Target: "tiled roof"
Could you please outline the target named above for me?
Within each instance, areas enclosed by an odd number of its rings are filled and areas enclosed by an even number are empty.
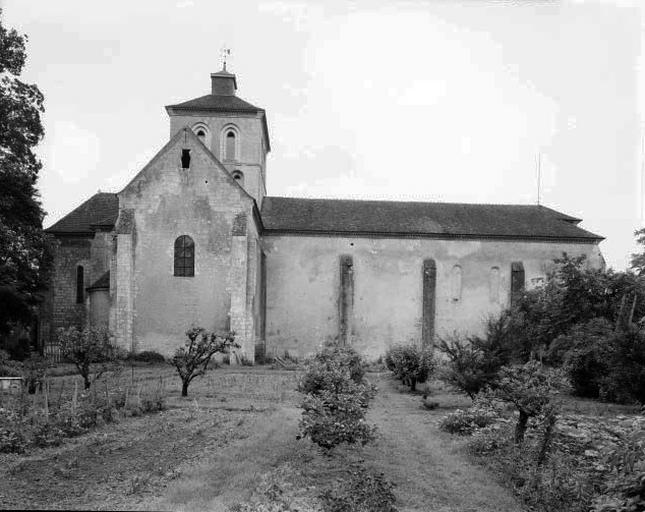
[[[519,239],[574,240],[599,241],[601,237],[576,226],[578,219],[539,205],[505,205],[359,200],[312,199],[277,197],[265,197],[262,204],[261,215],[265,231],[270,233],[323,234],[351,234],[406,236],[424,236],[440,238],[506,238]]]
[[[173,105],[167,105],[167,109],[205,110],[210,111],[226,111],[249,112],[262,112],[263,110],[233,95],[215,95],[209,94],[204,96],[181,103]]]
[[[58,234],[91,234],[93,231],[92,226],[113,226],[118,215],[118,199],[116,193],[107,193],[99,192],[47,229],[45,231],[49,233]]]
[[[109,289],[110,281],[110,271],[107,271],[100,277],[90,286],[86,288],[86,290],[101,289]]]

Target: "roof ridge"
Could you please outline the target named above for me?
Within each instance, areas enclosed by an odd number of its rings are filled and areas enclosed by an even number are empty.
[[[463,202],[437,201],[422,201],[385,199],[369,198],[365,199],[361,198],[330,198],[286,196],[265,196],[265,199],[283,199],[330,201],[361,202],[365,203],[372,202],[406,204],[421,204],[444,205],[486,206],[502,206],[525,207],[542,207],[543,205],[520,203],[485,203]],[[545,208],[554,212],[562,213],[547,207]]]

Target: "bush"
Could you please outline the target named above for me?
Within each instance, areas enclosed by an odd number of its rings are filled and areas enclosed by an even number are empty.
[[[22,375],[22,366],[20,362],[12,360],[9,355],[6,351],[0,349],[0,376],[13,377],[17,377]]]
[[[42,390],[46,373],[50,365],[46,359],[40,355],[32,352],[29,357],[24,360],[22,373],[23,377],[23,381],[27,388],[29,394],[34,394],[38,390]]]
[[[417,383],[425,383],[435,368],[435,364],[432,350],[428,348],[418,346],[414,344],[402,345],[391,347],[386,353],[385,358],[386,366],[394,373],[395,377],[403,381],[413,391],[415,391]]]
[[[306,396],[302,403],[303,413],[300,425],[301,433],[299,437],[309,437],[315,444],[328,451],[342,443],[364,445],[374,439],[375,427],[368,425],[364,418],[366,406],[364,387],[351,383],[342,394],[329,390],[325,390],[318,394]]]
[[[396,498],[393,491],[393,484],[388,481],[382,473],[372,473],[360,465],[351,468],[348,475],[336,484],[332,489],[328,489],[320,496],[324,504],[324,511],[329,512],[396,512],[397,508],[394,505]]]
[[[135,352],[129,354],[127,359],[132,361],[145,363],[152,364],[160,364],[166,362],[166,358],[161,354],[155,351],[143,351],[139,352]]]
[[[471,435],[477,431],[494,423],[499,419],[499,415],[495,410],[480,403],[476,403],[468,409],[464,410],[459,409],[454,412],[447,415],[442,418],[439,425],[440,429],[453,434],[464,435]]]
[[[509,318],[505,313],[497,317],[490,317],[486,322],[485,336],[472,336],[465,338],[455,335],[440,339],[437,347],[447,358],[447,363],[440,374],[440,378],[466,394],[472,399],[485,387],[494,385],[500,369],[511,362],[513,358],[513,341],[509,338],[508,329]]]
[[[306,395],[301,405],[303,411],[298,438],[308,437],[321,448],[329,450],[342,443],[354,444],[358,443],[365,444],[374,438],[375,428],[367,424],[364,418],[369,402],[375,394],[375,388],[365,380],[362,358],[352,349],[347,347],[327,346],[307,362],[305,372],[298,382],[298,390]]]

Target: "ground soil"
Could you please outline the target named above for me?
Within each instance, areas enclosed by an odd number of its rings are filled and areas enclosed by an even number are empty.
[[[268,489],[277,489],[304,510],[327,485],[341,477],[347,465],[360,460],[370,469],[384,474],[394,485],[400,511],[466,512],[471,511],[515,512],[523,509],[492,476],[468,461],[457,441],[437,429],[438,419],[456,405],[468,405],[463,399],[441,392],[436,395],[442,406],[431,412],[422,407],[422,396],[409,394],[386,374],[369,374],[379,388],[368,419],[380,429],[377,442],[364,448],[340,448],[333,457],[324,456],[307,440],[296,440],[299,415],[294,373],[258,368],[213,370],[192,388],[188,400],[178,396],[179,384],[167,370],[162,371],[164,378],[173,391],[168,400],[170,408],[160,413],[136,418],[128,418],[66,442],[61,447],[31,451],[25,455],[5,455],[0,458],[0,504],[5,508],[183,510],[226,510],[236,503],[260,501]],[[148,378],[158,378],[151,369]]]

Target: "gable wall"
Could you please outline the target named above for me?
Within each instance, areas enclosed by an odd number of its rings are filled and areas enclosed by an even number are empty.
[[[252,202],[224,171],[216,167],[199,142],[189,136],[184,143],[183,137],[152,162],[120,195],[120,209],[134,209],[134,227],[131,237],[133,250],[132,291],[133,324],[132,331],[135,350],[154,350],[169,355],[185,340],[185,331],[194,324],[210,330],[228,330],[230,323],[229,314],[231,301],[232,229],[234,218],[241,212],[251,211]],[[180,235],[189,235],[195,242],[195,277],[174,277],[174,242]],[[191,149],[191,165],[189,170],[181,169],[180,156],[182,147]]]
[[[509,303],[511,262],[523,261],[527,287],[531,287],[533,279],[544,277],[553,260],[566,251],[569,255],[587,254],[591,265],[602,265],[598,245],[537,242],[408,239],[386,239],[355,237],[275,236],[265,236],[268,275],[267,294],[267,350],[280,355],[286,350],[295,355],[304,356],[316,351],[326,341],[334,340],[339,332],[340,257],[350,255],[353,262],[352,275],[354,291],[351,341],[357,349],[371,358],[377,358],[392,344],[421,340],[422,322],[423,283],[422,272],[424,259],[433,258],[436,263],[436,300],[435,331],[438,336],[454,332],[477,333],[482,331],[484,321],[488,314],[500,312]],[[461,299],[455,301],[452,296],[451,276],[453,265],[461,265],[462,273]],[[492,302],[490,292],[490,276],[493,265],[500,268],[500,290],[498,303]]]

